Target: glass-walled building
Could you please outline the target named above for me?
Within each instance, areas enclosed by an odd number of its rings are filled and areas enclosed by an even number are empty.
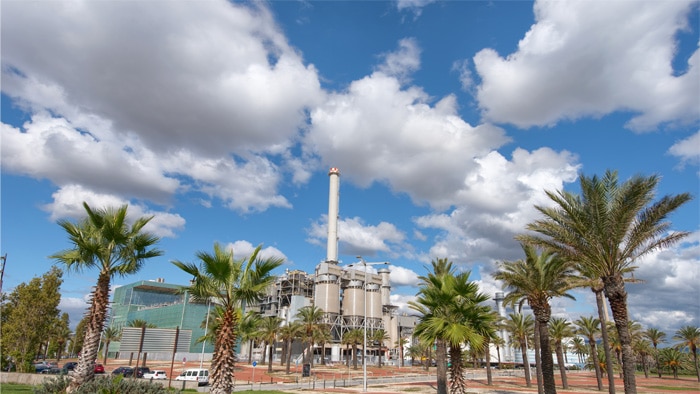
[[[114,291],[110,317],[107,326],[114,327],[119,330],[135,320],[142,320],[159,328],[178,328],[192,331],[192,338],[190,346],[190,352],[197,353],[202,351],[202,343],[196,343],[197,339],[204,335],[204,324],[207,314],[208,304],[194,302],[188,294],[180,292],[181,285],[164,283],[164,279],[157,279],[152,281],[141,281],[118,287]],[[109,353],[113,355],[119,348],[119,342],[110,344]],[[213,343],[206,342],[204,352],[209,353],[213,352]]]

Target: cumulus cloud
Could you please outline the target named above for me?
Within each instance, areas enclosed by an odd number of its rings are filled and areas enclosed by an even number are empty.
[[[502,129],[488,124],[471,126],[458,116],[456,98],[452,94],[435,101],[418,86],[402,87],[402,83],[397,78],[378,71],[369,76],[352,82],[346,91],[330,94],[326,102],[311,112],[311,126],[306,140],[323,159],[333,157],[333,164],[343,169],[346,178],[361,186],[367,186],[374,182],[386,182],[394,191],[408,193],[416,202],[427,203],[439,210],[454,204],[467,173],[476,166],[473,158],[485,156],[509,140]]]
[[[691,301],[700,299],[700,289],[697,285],[700,281],[700,232],[695,231],[681,243],[669,248],[649,254],[638,261],[634,277],[643,282],[626,284],[630,314],[630,318],[648,327],[655,327],[670,334],[672,327],[688,325],[700,326],[700,310],[695,302]]]
[[[238,240],[227,245],[228,248],[233,250],[235,259],[247,258],[250,257],[257,247],[248,241],[242,240]],[[258,257],[262,259],[273,258],[280,258],[286,260],[287,256],[277,248],[270,246],[264,246],[258,254]]]
[[[392,285],[399,286],[410,286],[414,287],[418,285],[418,274],[414,271],[410,269],[403,267],[393,265],[389,265],[389,270],[391,271],[390,278]]]
[[[93,209],[104,207],[118,207],[124,205],[129,205],[127,213],[128,219],[132,220],[141,217],[152,216],[152,218],[143,229],[160,237],[175,237],[176,232],[183,229],[185,224],[185,219],[178,214],[160,211],[153,211],[141,204],[130,204],[125,200],[115,195],[97,193],[80,185],[71,184],[62,187],[53,194],[53,202],[44,206],[45,210],[49,211],[52,221],[62,218],[71,218],[78,221],[87,215],[83,206],[83,201]]]
[[[681,161],[681,165],[689,164],[690,165],[696,165],[700,164],[700,131],[699,131],[685,139],[678,141],[670,147],[668,152],[672,155],[678,157]]]
[[[700,82],[700,55],[697,48],[687,61],[687,70],[679,74],[671,67],[675,54],[675,33],[687,27],[689,10],[696,5],[694,1],[652,2],[619,2],[593,3],[585,1],[545,1],[536,1],[534,8],[536,22],[519,43],[517,51],[503,57],[490,48],[483,49],[474,56],[473,61],[482,84],[477,88],[477,98],[485,118],[496,123],[509,123],[522,127],[553,125],[560,120],[602,116],[617,111],[629,111],[634,114],[627,126],[635,130],[653,129],[664,123],[694,122],[700,118],[700,96],[696,93]]]
[[[520,245],[513,239],[526,225],[537,217],[536,205],[551,205],[545,190],[559,190],[576,179],[579,167],[576,163],[576,157],[567,151],[558,153],[547,148],[543,148],[530,152],[518,148],[513,153],[510,161],[498,153],[493,152],[476,161],[478,166],[464,178],[463,189],[459,193],[459,204],[449,212],[438,212],[418,217],[413,220],[419,228],[429,228],[441,230],[443,234],[432,247],[429,254],[433,258],[447,258],[458,264],[491,263],[496,259],[513,259],[521,253]]]
[[[2,170],[48,180],[61,187],[79,183],[97,193],[118,195],[127,200],[141,199],[167,205],[175,192],[202,193],[204,206],[220,199],[223,205],[242,212],[261,211],[271,207],[291,207],[288,201],[276,191],[281,180],[280,169],[306,120],[306,109],[324,97],[313,65],[307,65],[278,29],[266,6],[234,4],[224,1],[212,1],[205,4],[181,3],[164,6],[160,2],[130,3],[51,3],[42,8],[18,1],[3,8],[3,92],[33,117],[21,129],[3,124]],[[308,169],[297,160],[283,167],[299,183],[309,180]]]
[[[393,224],[386,222],[381,222],[375,225],[364,223],[364,220],[358,217],[342,219],[338,221],[339,250],[342,254],[355,256],[359,255],[366,256],[372,256],[378,253],[384,253],[388,255],[396,255],[409,246],[405,242],[405,234]],[[308,230],[310,244],[325,245],[328,233],[327,215],[323,215],[321,219],[311,224]]]

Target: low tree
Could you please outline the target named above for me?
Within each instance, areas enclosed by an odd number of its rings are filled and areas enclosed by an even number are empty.
[[[531,387],[531,379],[530,366],[527,354],[528,348],[528,338],[534,330],[534,320],[531,315],[523,315],[519,313],[511,313],[505,321],[504,324],[506,329],[514,340],[519,346],[522,356],[523,367],[525,372],[525,378],[527,387]]]
[[[103,333],[103,340],[105,344],[104,346],[103,363],[105,365],[107,365],[108,354],[109,350],[109,346],[111,342],[120,340],[121,336],[121,331],[115,327],[108,327]]]
[[[677,349],[672,347],[668,348],[664,348],[660,350],[660,358],[661,365],[669,369],[672,373],[674,379],[678,379],[678,372],[683,366],[686,360],[686,355]]]
[[[276,316],[269,316],[262,318],[262,323],[259,328],[259,337],[264,343],[264,348],[269,348],[268,355],[268,373],[272,373],[273,354],[276,342],[282,321],[282,319]],[[265,361],[265,358],[263,358],[263,365]]]
[[[313,305],[300,308],[295,317],[300,321],[304,328],[307,347],[305,361],[313,366],[313,347],[314,343],[313,332],[318,328],[324,313],[322,309]]]
[[[357,350],[358,345],[363,344],[364,334],[363,330],[358,329],[354,329],[349,331],[345,334],[343,338],[346,344],[350,345],[352,349],[352,357],[353,367],[356,371],[358,369],[358,365]]]
[[[372,332],[371,338],[372,342],[377,343],[379,350],[378,363],[378,367],[381,368],[382,366],[382,355],[384,347],[384,342],[390,339],[388,333],[383,329],[379,329]]]
[[[256,340],[258,339],[259,328],[262,323],[262,317],[256,312],[252,311],[248,311],[240,320],[238,327],[239,336],[242,342],[248,342],[248,365],[252,364],[252,358]]]
[[[602,382],[602,375],[601,366],[598,359],[596,340],[600,335],[600,321],[592,316],[582,316],[573,323],[576,325],[576,333],[585,337],[588,341],[590,350],[589,355],[589,360],[593,366],[596,374],[597,383],[599,391],[602,391],[603,387]]]
[[[290,374],[291,363],[292,353],[292,346],[295,339],[300,338],[303,332],[303,328],[299,322],[291,322],[281,327],[280,332],[280,338],[284,343],[283,354],[285,355],[283,358],[284,362],[286,362],[286,374]]]
[[[314,343],[318,344],[320,348],[321,360],[321,365],[326,365],[325,349],[325,345],[333,339],[330,328],[327,324],[320,324],[314,332],[313,337]]]
[[[550,336],[552,341],[554,342],[556,355],[562,381],[562,385],[564,389],[568,389],[568,382],[566,372],[566,367],[563,352],[563,348],[562,343],[564,339],[571,337],[574,335],[572,326],[570,322],[563,318],[553,318],[550,323]]]
[[[666,337],[665,333],[655,328],[648,328],[644,334],[646,338],[650,341],[653,346],[656,365],[658,376],[660,378],[662,377],[662,373],[660,365],[659,355],[658,350],[658,345],[664,342]]]
[[[35,277],[27,283],[21,283],[10,293],[0,312],[3,316],[2,337],[0,337],[0,347],[3,357],[9,357],[13,359],[19,372],[33,372],[32,362],[36,356],[42,343],[46,338],[46,332],[51,333],[52,325],[58,321],[60,296],[60,287],[62,283],[62,273],[58,268],[54,267],[40,277]]]
[[[700,382],[700,373],[698,368],[697,349],[698,344],[700,344],[700,328],[696,326],[684,326],[676,332],[673,338],[675,340],[680,341],[680,347],[689,351],[692,356],[695,373],[699,382]]]

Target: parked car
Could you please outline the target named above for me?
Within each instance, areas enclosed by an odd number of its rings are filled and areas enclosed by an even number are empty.
[[[121,375],[125,377],[129,377],[133,376],[135,370],[131,367],[121,366],[112,371],[113,376],[114,375]]]
[[[166,371],[162,370],[153,370],[143,374],[143,379],[163,380],[167,379],[167,376]]]
[[[60,368],[56,367],[48,367],[50,368],[42,369],[40,373],[43,374],[60,374],[64,373],[64,370]]]
[[[34,364],[35,372],[40,373],[41,373],[45,370],[47,370],[53,368],[58,368],[57,362],[53,362],[41,361]]]
[[[150,372],[150,368],[148,367],[137,367],[136,369],[137,373],[137,377],[143,377],[145,374]]]
[[[105,370],[103,365],[98,363],[96,363],[94,367],[94,373],[97,374],[101,374],[105,373]]]
[[[197,381],[199,386],[203,386],[209,384],[209,371],[206,369],[187,369],[181,373],[177,378],[176,376],[176,381]]]
[[[65,372],[74,370],[78,363],[76,362],[68,362],[64,364],[62,368],[64,371]]]

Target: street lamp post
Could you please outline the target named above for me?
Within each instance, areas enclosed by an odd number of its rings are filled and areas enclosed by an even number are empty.
[[[366,300],[367,295],[368,275],[368,271],[367,266],[376,265],[388,265],[388,262],[375,262],[377,263],[366,262],[361,256],[357,256],[358,259],[360,259],[360,263],[364,266],[365,275],[364,286],[364,315],[363,328],[364,332],[363,355],[363,392],[367,392],[367,360],[366,356],[367,342],[367,298]]]

